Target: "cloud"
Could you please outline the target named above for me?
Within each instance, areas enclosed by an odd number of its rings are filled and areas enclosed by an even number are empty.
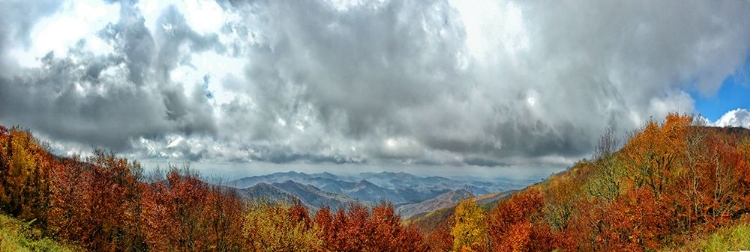
[[[154,40],[151,32],[145,28],[143,19],[137,10],[126,0],[120,7],[120,20],[116,23],[111,23],[101,28],[98,37],[113,48],[113,53],[97,55],[88,50],[87,45],[90,41],[82,39],[65,53],[49,52],[39,60],[40,66],[9,73],[0,78],[0,97],[2,101],[0,108],[0,117],[9,123],[24,125],[55,140],[99,146],[119,151],[131,150],[131,141],[139,137],[158,138],[168,133],[195,134],[212,134],[216,131],[208,101],[198,83],[176,83],[170,80],[168,73],[181,63],[173,50],[187,44],[189,52],[204,50],[211,41],[194,35],[190,30],[180,26],[179,14],[170,9],[163,11],[164,24],[176,24],[177,33],[168,33],[163,30],[156,31],[158,40]],[[3,49],[4,56],[8,49]]]
[[[742,127],[750,129],[750,111],[743,109],[737,109],[730,111],[725,114],[712,125],[720,127]]]
[[[11,0],[0,3],[0,40],[0,66],[2,66],[1,74],[5,75],[9,72],[17,69],[10,61],[14,60],[6,52],[12,47],[29,47],[31,43],[30,32],[35,23],[40,19],[56,11],[60,4],[58,1],[37,1],[30,4],[25,1],[15,1]]]
[[[307,115],[322,123],[325,133],[342,134],[345,139],[368,146],[382,146],[395,139],[405,139],[421,150],[400,152],[398,159],[433,158],[447,153],[469,160],[482,158],[497,161],[513,157],[535,159],[547,156],[580,156],[589,152],[598,134],[608,127],[616,127],[621,133],[636,127],[651,117],[659,118],[672,111],[692,112],[694,102],[686,90],[696,88],[709,93],[721,84],[722,78],[733,71],[746,54],[747,45],[748,34],[740,29],[748,21],[739,11],[748,6],[708,6],[704,8],[675,9],[670,6],[629,5],[613,6],[597,3],[563,6],[502,2],[489,8],[472,6],[467,2],[432,1],[417,3],[385,2],[349,6],[342,11],[324,2],[296,3],[259,1],[250,6],[234,6],[248,11],[243,14],[256,22],[260,48],[251,53],[246,77],[264,111],[274,111],[265,121],[275,121],[275,117],[294,122],[297,108],[304,108]],[[371,158],[394,158],[390,153],[375,148],[364,154]],[[497,19],[471,20],[482,16],[471,11],[493,11]],[[587,5],[601,12],[587,15]],[[666,10],[662,12],[647,12],[650,7]],[[268,10],[253,17],[254,10]],[[684,11],[696,12],[691,15],[680,15]],[[685,28],[684,23],[701,25]],[[447,162],[454,158],[441,157]]]
[[[92,5],[119,6],[119,19],[92,29],[98,32],[77,42],[67,51],[42,52],[35,66],[21,64],[13,52],[34,52],[34,29],[42,18],[56,18],[67,13],[53,2],[2,2],[2,10],[25,10],[32,14],[16,18],[1,16],[0,53],[0,123],[25,125],[60,146],[95,145],[127,153],[136,158],[212,162],[310,163],[315,164],[412,164],[420,166],[537,167],[563,166],[590,153],[599,135],[609,126],[622,133],[640,126],[650,118],[661,118],[671,111],[694,113],[692,92],[712,97],[727,76],[734,74],[744,63],[750,49],[750,3],[738,1],[722,2],[682,1],[612,3],[595,1],[552,3],[537,1],[506,1],[484,2],[440,0],[416,1],[215,1],[153,2],[92,2]]]

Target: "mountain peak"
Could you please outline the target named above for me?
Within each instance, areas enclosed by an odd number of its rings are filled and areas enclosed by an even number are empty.
[[[467,198],[470,197],[474,196],[472,193],[467,190],[463,189],[459,189],[449,192],[448,194],[452,196],[452,199],[462,200]]]
[[[365,179],[363,179],[357,182],[357,186],[376,186],[376,185],[369,181]]]

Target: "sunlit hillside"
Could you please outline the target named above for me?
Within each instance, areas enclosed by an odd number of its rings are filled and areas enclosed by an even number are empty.
[[[750,159],[750,130],[739,128],[717,128],[697,126],[690,117],[671,114],[663,123],[651,122],[621,142],[609,133],[602,137],[595,157],[591,160],[582,160],[564,172],[554,175],[507,198],[484,213],[483,217],[487,223],[482,242],[476,244],[469,242],[456,244],[456,237],[449,236],[447,227],[454,226],[462,221],[442,210],[412,220],[430,237],[441,237],[445,240],[443,249],[464,247],[482,250],[486,249],[502,251],[548,251],[558,249],[566,251],[600,251],[604,250],[625,251],[638,251],[680,247],[682,243],[694,244],[697,237],[730,237],[729,231],[722,231],[716,236],[710,234],[726,225],[737,226],[739,233],[747,219],[744,215],[750,211],[750,169],[747,164]],[[725,247],[736,249],[749,249],[731,244],[732,238],[714,238]],[[714,245],[683,245],[688,246],[710,246]]]

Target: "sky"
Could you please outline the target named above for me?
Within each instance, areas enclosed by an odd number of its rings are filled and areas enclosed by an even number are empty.
[[[188,164],[205,174],[231,177],[287,171],[355,173],[365,171],[403,171],[426,175],[541,177],[564,169],[578,160],[590,157],[598,138],[610,127],[621,136],[671,112],[702,116],[710,125],[750,127],[750,1],[496,1],[440,0],[404,1],[308,0],[191,0],[179,1],[145,0],[67,0],[0,0],[0,124],[25,126],[60,155],[91,152],[93,146],[110,150],[150,168],[172,164]]]

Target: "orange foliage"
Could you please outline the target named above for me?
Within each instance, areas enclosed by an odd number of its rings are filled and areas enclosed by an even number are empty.
[[[660,125],[652,121],[638,134],[631,138],[623,149],[630,164],[630,169],[629,173],[632,177],[634,186],[637,188],[644,186],[648,186],[657,197],[671,183],[674,178],[680,171],[680,161],[684,159],[684,151],[686,148],[686,135],[688,128],[692,122],[692,117],[673,114],[669,114],[665,123]]]
[[[489,213],[489,222],[488,231],[493,250],[502,251],[527,251],[550,250],[553,245],[553,240],[550,233],[551,231],[548,225],[542,220],[542,211],[544,204],[544,200],[540,191],[533,187],[530,187],[526,190],[513,195],[510,199],[501,202]]]
[[[490,233],[493,249],[505,251],[562,249],[590,251],[609,250],[643,251],[661,248],[666,244],[679,243],[692,234],[710,231],[750,211],[750,138],[747,130],[706,128],[692,125],[692,117],[670,114],[663,123],[650,122],[627,142],[621,151],[599,157],[594,162],[582,161],[564,173],[552,176],[543,185],[530,187],[498,205],[490,214]],[[528,248],[523,245],[534,245],[538,247]]]
[[[233,250],[240,247],[242,209],[242,205],[237,196],[225,191],[218,187],[204,183],[195,174],[191,174],[188,169],[181,171],[175,168],[171,168],[166,177],[166,181],[161,181],[151,184],[144,195],[144,216],[145,228],[147,232],[146,241],[150,247],[158,251],[187,249],[188,250]]]
[[[371,213],[364,206],[357,204],[351,205],[347,211],[340,209],[333,216],[328,208],[323,208],[316,213],[314,221],[322,229],[322,237],[327,250],[334,251],[427,251],[427,247],[423,242],[419,231],[413,226],[403,226],[399,216],[394,213],[393,205],[387,202],[382,202],[373,208]]]

